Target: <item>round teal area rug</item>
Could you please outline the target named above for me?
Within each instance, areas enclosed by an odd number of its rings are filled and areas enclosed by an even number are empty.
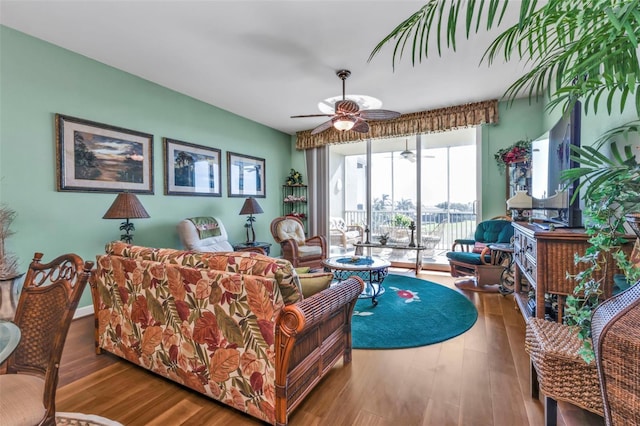
[[[354,349],[393,349],[417,347],[444,341],[464,333],[476,322],[478,314],[476,308],[465,296],[449,288],[432,282],[404,276],[389,274],[384,281],[385,293],[378,298],[378,305],[374,307],[369,299],[361,299],[357,302],[352,320],[352,343]]]

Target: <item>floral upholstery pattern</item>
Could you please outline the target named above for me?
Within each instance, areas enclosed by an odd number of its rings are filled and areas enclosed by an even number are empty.
[[[350,278],[303,301],[294,269],[288,261],[250,252],[200,253],[169,249],[155,249],[114,242],[106,245],[106,254],[97,256],[97,267],[92,274],[91,287],[96,323],[96,351],[105,350],[268,423],[280,426],[287,424],[289,413],[339,358],[351,362],[351,318],[356,299],[365,286],[360,278]],[[296,306],[287,306],[284,297],[285,292],[294,302]]]
[[[276,279],[282,293],[285,304],[295,303],[303,298],[301,286],[297,275],[292,265],[286,260],[273,258],[254,252],[201,252],[187,251],[163,248],[152,248],[132,245],[118,241],[114,241],[106,245],[105,253],[133,259],[147,260],[196,268],[205,268],[234,273],[262,276]]]

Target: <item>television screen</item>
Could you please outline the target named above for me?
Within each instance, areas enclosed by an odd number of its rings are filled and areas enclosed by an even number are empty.
[[[543,223],[553,223],[560,226],[575,227],[580,227],[582,222],[578,199],[571,203],[571,199],[578,183],[576,182],[568,186],[561,178],[562,171],[579,166],[570,158],[571,152],[570,145],[580,146],[580,116],[581,104],[577,102],[575,107],[571,113],[564,116],[546,133],[532,142],[531,177],[531,195],[533,199],[533,219]]]

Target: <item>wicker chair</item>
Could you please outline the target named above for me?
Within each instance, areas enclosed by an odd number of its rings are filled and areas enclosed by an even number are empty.
[[[596,414],[603,415],[603,405],[600,390],[600,386],[595,363],[587,364],[578,353],[583,343],[578,339],[576,332],[566,325],[537,318],[531,318],[528,322],[526,328],[525,350],[529,353],[531,360],[531,389],[532,397],[537,399],[541,390],[544,395],[545,425],[556,425],[557,419],[557,400],[566,401]]]
[[[601,385],[602,396],[604,403],[604,417],[607,425],[640,425],[640,280],[635,285],[600,304],[594,312],[591,326],[597,369]]]
[[[306,238],[303,224],[299,218],[288,216],[276,217],[271,223],[270,228],[273,237],[276,242],[281,245],[282,253],[282,257],[290,261],[295,268],[307,266],[314,268],[319,268],[323,259],[327,258],[327,242],[325,236],[314,236]]]
[[[83,262],[81,258],[73,254],[63,255],[46,264],[41,264],[42,253],[36,253],[27,273],[23,289],[19,299],[14,321],[21,331],[21,342],[2,367],[6,367],[4,374],[0,375],[0,387],[2,394],[0,401],[0,424],[6,426],[19,424],[38,425],[55,425],[55,398],[58,379],[58,370],[66,336],[73,316],[93,266],[93,262]]]

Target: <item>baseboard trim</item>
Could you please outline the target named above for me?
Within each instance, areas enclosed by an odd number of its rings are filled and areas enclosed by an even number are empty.
[[[78,308],[76,310],[73,318],[75,319],[91,315],[93,315],[94,311],[93,305],[89,305],[84,307]]]

